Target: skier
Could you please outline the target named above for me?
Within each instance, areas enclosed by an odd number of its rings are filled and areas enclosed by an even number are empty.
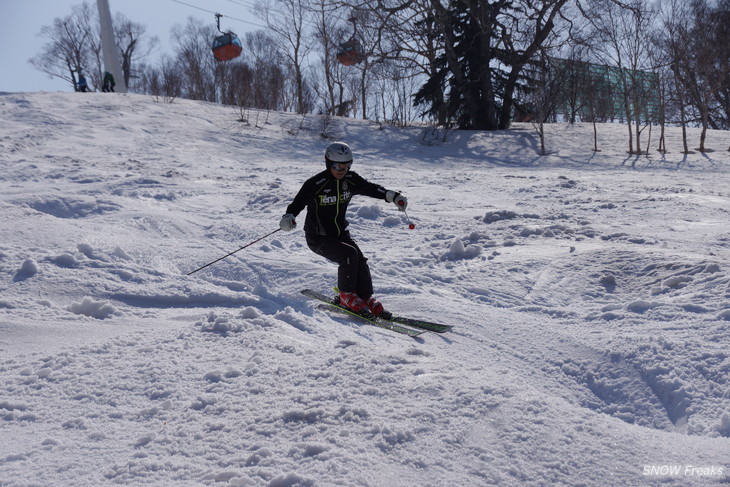
[[[88,90],[88,86],[87,81],[83,73],[79,72],[79,75],[77,87],[77,91],[82,92],[87,92]]]
[[[103,84],[102,91],[105,92],[114,92],[115,82],[115,80],[113,76],[110,72],[106,71],[105,71],[103,80]]]
[[[348,204],[354,195],[359,194],[393,203],[403,212],[407,206],[407,199],[399,193],[367,181],[355,172],[349,171],[353,161],[353,156],[349,146],[342,142],[334,142],[327,147],[325,153],[326,169],[307,180],[286,210],[280,221],[280,228],[285,231],[292,231],[296,225],[295,217],[307,206],[307,213],[304,226],[306,242],[312,251],[338,264],[338,276],[339,304],[359,314],[381,316],[386,317],[390,315],[373,295],[373,286],[367,260],[347,230],[348,223],[345,217]]]

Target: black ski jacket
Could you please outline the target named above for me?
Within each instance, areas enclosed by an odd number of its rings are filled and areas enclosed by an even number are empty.
[[[353,171],[348,171],[343,179],[339,180],[332,175],[329,169],[312,177],[305,182],[291,204],[287,207],[286,212],[296,216],[307,206],[307,213],[304,226],[305,234],[332,237],[339,237],[343,235],[348,224],[345,216],[348,205],[353,196],[358,194],[385,200],[386,189],[379,185],[369,182]]]

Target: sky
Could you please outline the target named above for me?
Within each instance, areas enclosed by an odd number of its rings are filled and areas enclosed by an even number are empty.
[[[82,4],[82,0],[0,0],[0,43],[3,47],[0,51],[0,92],[57,91],[73,91],[69,83],[56,78],[50,78],[30,65],[28,61],[40,52],[46,40],[39,35],[42,27],[52,25],[54,19],[69,15],[74,5]],[[193,0],[182,2],[172,0],[110,0],[111,13],[122,12],[126,17],[147,27],[148,35],[156,35],[160,40],[157,54],[170,50],[170,31],[175,24],[184,25],[190,16],[214,24],[216,19],[211,12],[219,12],[231,18],[222,20],[222,28],[232,30],[240,35],[260,29],[261,21],[253,16],[249,10],[254,0]],[[92,6],[97,1],[91,0]]]

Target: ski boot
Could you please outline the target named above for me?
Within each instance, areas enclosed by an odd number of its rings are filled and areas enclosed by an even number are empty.
[[[374,296],[372,296],[365,302],[371,314],[377,317],[380,317],[384,319],[389,319],[393,316],[391,312],[385,310],[383,306],[380,302],[376,300]]]
[[[367,317],[372,315],[368,306],[356,293],[340,291],[336,300],[340,306],[342,306],[359,315],[365,316]]]

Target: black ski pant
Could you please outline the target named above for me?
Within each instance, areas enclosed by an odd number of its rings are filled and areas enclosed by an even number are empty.
[[[369,299],[373,293],[372,279],[367,260],[355,242],[350,236],[348,231],[339,237],[332,237],[306,234],[306,240],[309,248],[314,252],[338,264],[338,287],[340,291],[349,292],[354,292],[360,297],[365,300]]]

